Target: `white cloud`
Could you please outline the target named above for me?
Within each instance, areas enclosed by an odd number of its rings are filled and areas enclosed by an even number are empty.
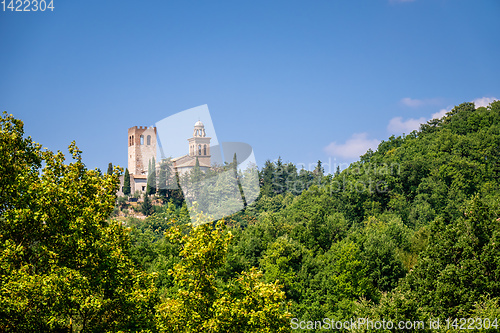
[[[368,133],[354,133],[346,142],[342,144],[338,144],[337,142],[332,142],[323,149],[327,154],[331,156],[345,158],[347,159],[352,158],[356,158],[364,154],[369,149],[375,150],[380,142],[379,140],[375,139],[367,139]]]
[[[344,143],[332,142],[323,149],[328,155],[348,159],[356,158],[364,154],[369,149],[375,150],[380,142],[378,139],[368,139],[368,133],[355,133]],[[414,130],[418,130],[421,125],[432,119],[439,119],[445,116],[447,112],[451,112],[452,106],[441,109],[437,112],[433,113],[430,118],[422,117],[417,119],[411,118],[403,121],[403,117],[395,117],[390,120],[387,129],[391,134],[411,133]],[[402,98],[401,103],[410,107],[418,107],[424,105],[438,104],[442,101],[438,98],[430,99],[422,99]],[[492,102],[499,99],[493,97],[483,97],[473,100],[476,108],[489,105]],[[414,0],[397,0],[400,2],[412,1]]]
[[[434,119],[439,119],[445,116],[447,112],[450,112],[451,110],[451,108],[444,108],[446,109],[441,109],[441,110],[433,114],[429,120]]]
[[[408,119],[403,121],[403,117],[395,117],[390,120],[387,129],[389,133],[393,134],[410,133],[414,130],[418,130],[420,127],[420,125],[432,119],[439,119],[446,115],[446,113],[451,111],[451,107],[447,107],[449,108],[444,108],[435,113],[433,113],[429,119],[424,118],[426,117],[421,117],[417,119],[413,118]]]
[[[391,134],[408,133],[419,128],[421,123],[422,124],[432,119],[439,119],[445,116],[449,112],[451,111],[452,107],[451,106],[442,109],[435,113],[433,113],[429,119],[422,117],[417,119],[411,118],[407,120],[403,121],[403,117],[396,117],[391,119],[387,127],[387,129]],[[402,104],[413,107],[423,106],[422,105],[435,103],[439,101],[439,99],[432,99],[422,100],[407,98],[403,98],[401,101]],[[482,97],[476,99],[472,101],[474,103],[476,108],[489,105],[492,102],[499,99],[493,97]]]
[[[424,117],[423,117],[416,119],[411,118],[407,120],[403,121],[403,117],[396,117],[391,119],[387,127],[387,130],[392,133],[396,134],[397,133],[409,133],[413,131],[414,130],[418,130],[421,124],[427,121]]]
[[[440,103],[441,99],[440,98],[422,99],[413,99],[409,97],[404,97],[406,98],[402,98],[400,102],[404,105],[407,106],[415,108],[418,107],[426,105],[435,105]]]
[[[422,105],[423,104],[422,100],[414,99],[408,97],[406,98],[401,99],[401,103],[407,106],[413,107],[417,107]]]
[[[487,106],[492,102],[499,99],[492,97],[481,97],[483,98],[478,98],[472,101],[475,105],[476,108],[482,107],[486,107]]]

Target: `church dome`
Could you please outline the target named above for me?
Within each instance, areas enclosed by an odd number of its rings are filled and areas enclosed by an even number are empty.
[[[194,126],[197,127],[204,127],[203,123],[201,121],[197,121]]]

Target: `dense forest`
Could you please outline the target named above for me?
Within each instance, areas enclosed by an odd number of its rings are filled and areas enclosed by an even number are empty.
[[[320,160],[314,170],[299,169],[292,163],[267,161],[259,172],[260,192],[258,199],[237,213],[215,222],[200,212],[193,223],[180,191],[150,185],[140,206],[115,196],[122,168],[110,168],[106,174],[87,169],[82,161],[82,154],[73,142],[68,149],[73,159],[69,164],[62,153],[53,153],[25,136],[22,121],[4,113],[1,119],[0,168],[0,331],[18,332],[258,332],[327,331],[336,329],[332,323],[368,318],[373,321],[398,321],[425,322],[425,331],[430,331],[429,320],[440,320],[440,331],[446,332],[460,329],[460,318],[473,319],[466,327],[497,329],[500,312],[500,100],[475,109],[474,103],[465,103],[455,107],[442,118],[431,120],[412,133],[382,141],[376,151],[369,151],[356,162],[331,174],[325,174]],[[351,326],[348,331],[365,332],[374,330],[366,324]],[[187,176],[197,180],[208,175],[196,168]],[[142,211],[147,218],[123,216],[135,210]],[[234,162],[218,168],[220,172],[236,169]],[[249,176],[238,174],[240,182]],[[384,331],[408,331],[396,328]],[[160,173],[158,179],[169,179]]]

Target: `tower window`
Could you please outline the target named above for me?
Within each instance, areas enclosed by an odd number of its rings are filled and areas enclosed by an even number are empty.
[[[204,145],[204,155],[207,155],[207,147],[208,146]]]
[[[142,134],[140,137],[140,145],[144,145],[144,137]]]
[[[147,137],[147,145],[151,145],[151,137],[149,134]]]
[[[202,146],[200,145],[198,145],[198,155],[202,155]]]

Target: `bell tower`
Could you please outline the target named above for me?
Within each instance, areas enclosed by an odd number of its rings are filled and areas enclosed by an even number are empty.
[[[149,162],[151,159],[156,158],[156,152],[157,136],[156,127],[136,126],[128,129],[128,169],[130,174],[137,175],[147,174]]]
[[[205,162],[210,166],[210,142],[211,138],[206,136],[204,125],[201,121],[197,121],[194,126],[193,137],[188,139],[189,147],[189,156],[198,157],[199,163]]]

